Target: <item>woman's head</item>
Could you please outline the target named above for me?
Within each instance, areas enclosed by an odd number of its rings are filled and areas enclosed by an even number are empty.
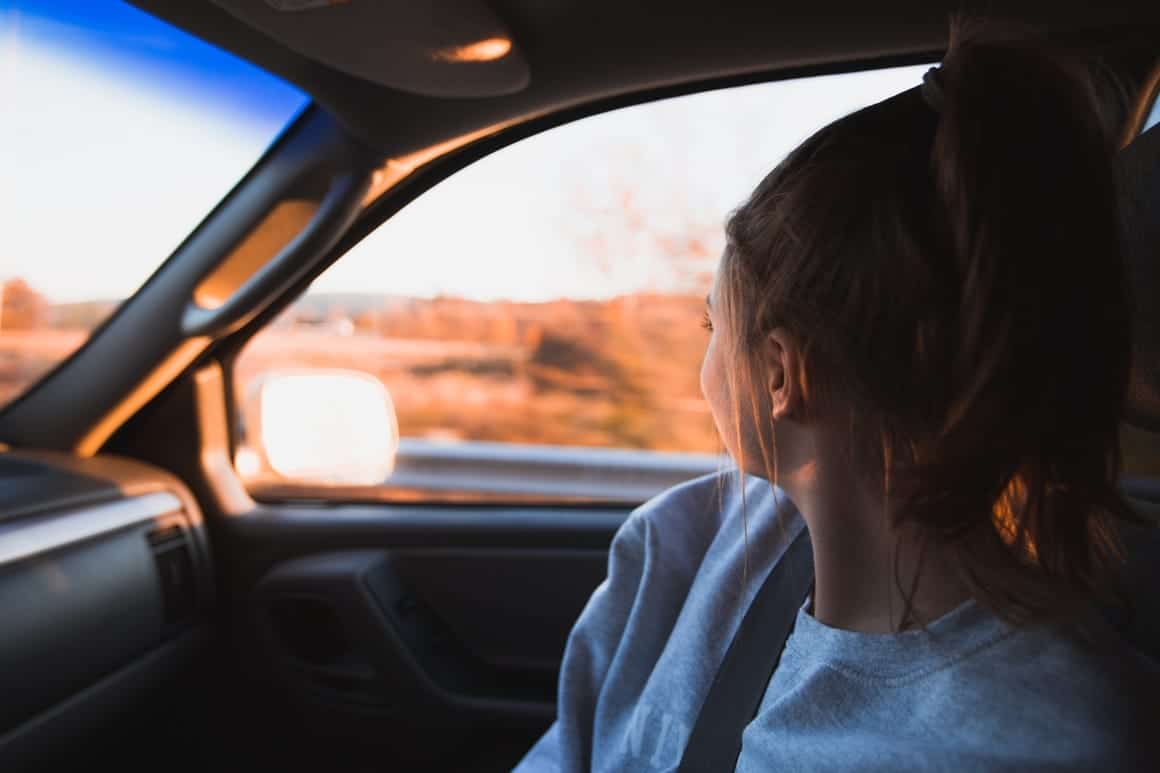
[[[960,27],[938,74],[939,100],[917,88],[838,120],[809,138],[767,176],[727,223],[728,242],[709,301],[715,327],[701,378],[725,444],[744,469],[775,479],[808,471],[812,452],[799,428],[828,427],[848,438],[848,460],[869,490],[882,491],[893,523],[911,526],[953,556],[975,597],[1012,621],[1031,619],[1088,599],[1103,584],[1114,552],[1113,521],[1127,512],[1114,486],[1118,470],[1118,429],[1130,360],[1129,319],[1111,158],[1114,150],[1090,79],[1069,59],[1025,42],[995,39]]]

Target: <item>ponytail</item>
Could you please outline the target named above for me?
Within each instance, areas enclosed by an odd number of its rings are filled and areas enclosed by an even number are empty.
[[[1066,615],[1115,587],[1117,521],[1134,517],[1116,488],[1119,469],[1118,432],[1130,365],[1130,321],[1112,165],[1114,143],[1102,116],[1095,82],[1077,61],[1039,45],[959,22],[943,65],[921,86],[839,120],[810,138],[769,175],[730,219],[725,263],[732,328],[748,343],[775,327],[785,327],[803,340],[813,406],[851,429],[851,459],[884,494],[894,523],[909,525],[954,558],[975,599],[1014,624]]]
[[[1130,364],[1130,321],[1112,165],[1114,142],[1102,119],[1094,83],[1077,62],[1030,43],[982,37],[978,28],[958,27],[938,78],[943,100],[932,149],[932,170],[958,286],[955,350],[950,361],[950,393],[941,428],[912,472],[908,518],[937,523],[946,519],[930,505],[993,514],[956,543],[964,576],[977,598],[1015,622],[1046,617],[1101,593],[1119,553],[1111,521],[1131,514],[1116,488],[1119,466],[1118,434]]]

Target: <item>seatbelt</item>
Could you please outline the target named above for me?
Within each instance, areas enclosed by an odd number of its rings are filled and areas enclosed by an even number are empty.
[[[740,752],[743,731],[755,716],[794,624],[796,617],[813,582],[813,553],[807,529],[803,528],[770,572],[754,598],[733,639],[719,668],[691,732],[677,773],[724,773],[735,769]]]

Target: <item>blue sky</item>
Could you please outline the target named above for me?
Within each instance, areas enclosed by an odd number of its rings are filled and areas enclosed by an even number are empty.
[[[0,0],[0,94],[6,106],[0,129],[0,211],[4,212],[4,227],[0,233],[0,279],[20,275],[55,302],[123,297],[135,291],[246,171],[290,119],[308,102],[306,96],[274,77],[122,3],[111,0],[40,2]]]
[[[0,209],[6,216],[0,239],[0,279],[21,275],[55,302],[123,298],[135,290],[246,171],[307,100],[290,86],[133,8],[114,0],[0,1],[0,91],[6,104],[0,147]],[[643,290],[679,289],[671,258],[651,235],[696,231],[719,250],[723,217],[793,146],[827,121],[920,82],[923,66],[742,87],[629,108],[549,131],[485,158],[432,189],[391,219],[319,279],[315,291],[541,300],[559,297],[596,298]],[[631,195],[633,223],[621,205]]]
[[[281,121],[307,99],[302,93],[252,65],[179,30],[120,0],[0,0],[7,26],[27,44],[52,52],[53,58],[70,59],[87,67],[101,69],[106,77],[133,83],[138,89],[179,94],[182,100],[212,111],[227,112],[239,119],[258,122]]]

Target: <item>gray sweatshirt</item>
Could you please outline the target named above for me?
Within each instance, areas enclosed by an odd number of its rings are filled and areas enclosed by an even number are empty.
[[[802,609],[758,713],[745,730],[737,771],[941,771],[1160,770],[1160,669],[1112,637],[1100,647],[1085,646],[1049,628],[1012,629],[970,601],[919,631],[874,635],[828,628]],[[594,593],[569,636],[560,677],[557,720],[516,768],[517,773],[674,770],[716,671],[756,590],[804,522],[783,494],[758,478],[739,478],[733,473],[699,479],[665,492],[632,513],[611,547],[608,578]]]

